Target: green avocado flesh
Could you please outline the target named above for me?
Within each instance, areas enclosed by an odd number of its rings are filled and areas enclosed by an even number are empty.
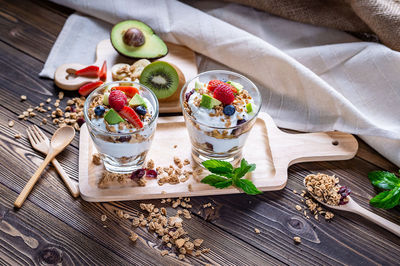
[[[140,77],[140,83],[151,89],[154,93],[158,99],[163,99],[167,98],[175,93],[178,88],[179,82],[179,76],[175,68],[166,62],[160,61],[156,61],[146,66],[143,70]]]
[[[246,108],[246,112],[250,114],[252,114],[254,110],[252,103],[247,103]]]
[[[116,24],[111,31],[111,42],[113,46],[117,51],[119,53],[127,57],[134,58],[143,58],[152,59],[159,58],[164,56],[168,53],[168,49],[166,45],[161,38],[157,36],[149,26],[142,22],[134,20],[126,20]],[[140,30],[143,33],[145,40],[144,44],[138,47],[127,45],[124,41],[124,36],[125,32],[132,28],[135,28]]]
[[[139,106],[141,105],[147,108],[147,105],[145,101],[142,96],[138,95],[140,94],[135,94],[133,98],[130,100],[129,105],[132,106]]]
[[[200,106],[208,109],[212,109],[212,108],[221,104],[222,103],[218,100],[208,95],[204,94],[203,93],[201,101]]]
[[[121,122],[124,122],[124,120],[115,110],[111,108],[105,115],[104,118],[108,123],[108,124],[112,125],[117,124]]]
[[[227,83],[235,87],[239,93],[243,88],[243,85],[242,85],[239,83],[231,81],[228,81]]]

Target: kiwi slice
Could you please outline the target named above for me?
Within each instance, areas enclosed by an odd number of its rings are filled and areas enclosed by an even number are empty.
[[[180,82],[178,73],[174,67],[168,63],[163,61],[156,61],[146,66],[141,74],[140,79],[140,83],[148,87],[154,92],[158,99],[164,99],[169,97],[173,95],[177,90]]]

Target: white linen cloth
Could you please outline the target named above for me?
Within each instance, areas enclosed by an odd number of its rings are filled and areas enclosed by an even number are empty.
[[[394,163],[400,166],[400,54],[378,43],[362,42],[346,33],[330,29],[293,22],[241,5],[219,2],[196,1],[184,3],[173,0],[151,0],[147,1],[131,0],[98,1],[93,0],[53,0],[56,2],[92,16],[88,17],[80,14],[74,14],[69,17],[52,49],[40,76],[52,78],[57,66],[64,63],[77,62],[84,64],[94,63],[96,45],[99,41],[108,37],[112,24],[125,19],[137,19],[149,24],[164,40],[187,46],[199,54],[198,59],[199,71],[214,69],[229,69],[244,74],[258,85],[263,97],[262,110],[268,112],[274,119],[278,126],[303,131],[324,131],[337,130],[356,134]]]

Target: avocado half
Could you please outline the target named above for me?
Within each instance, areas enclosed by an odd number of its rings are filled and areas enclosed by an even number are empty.
[[[120,54],[127,57],[132,58],[139,59],[137,58],[156,59],[165,56],[168,52],[168,48],[161,38],[157,36],[151,28],[143,22],[135,20],[127,20],[118,23],[112,28],[111,33],[111,42],[116,51]]]

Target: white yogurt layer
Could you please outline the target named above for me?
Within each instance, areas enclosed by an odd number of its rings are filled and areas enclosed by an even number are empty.
[[[149,150],[151,143],[149,140],[141,142],[142,143],[134,143],[124,142],[118,143],[108,142],[103,140],[99,138],[96,138],[96,140],[94,140],[96,147],[99,152],[116,158],[127,157],[135,157],[144,152],[148,150]]]
[[[209,143],[213,145],[214,152],[219,153],[224,153],[230,151],[232,148],[241,146],[245,140],[246,136],[245,134],[240,136],[236,138],[228,139],[218,139],[208,135],[204,134],[204,132],[210,132],[214,130],[205,126],[199,125],[200,130],[193,128],[196,132],[196,137],[197,142],[202,143]],[[199,107],[195,105],[195,98],[201,99],[202,95],[196,91],[189,97],[188,104],[191,111],[191,116],[197,121],[211,127],[216,127],[221,128],[220,133],[222,133],[224,127],[226,129],[225,121],[221,121],[221,118],[225,118],[225,116],[210,116],[210,113],[215,114],[215,109],[208,109],[203,107]],[[235,112],[231,117],[230,115],[231,127],[238,125],[236,121],[244,119],[247,121],[251,119],[254,115],[254,114],[249,115],[245,110],[247,109],[244,107],[242,112]],[[248,102],[252,103],[254,106],[254,100],[250,99]],[[232,133],[233,129],[228,130],[228,134]]]

